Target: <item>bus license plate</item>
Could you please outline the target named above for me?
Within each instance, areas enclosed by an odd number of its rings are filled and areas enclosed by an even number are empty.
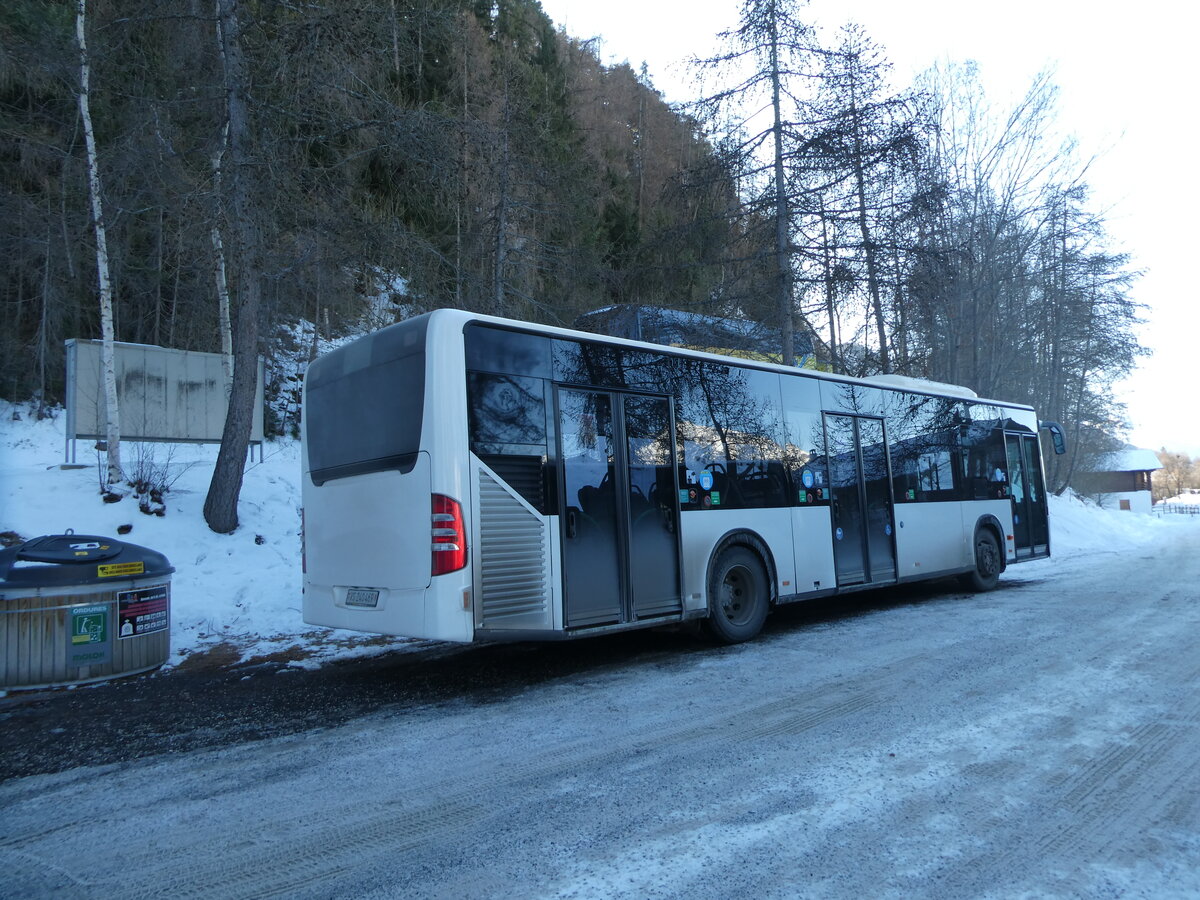
[[[345,605],[364,608],[377,608],[380,594],[379,590],[360,589],[348,589],[346,594]]]

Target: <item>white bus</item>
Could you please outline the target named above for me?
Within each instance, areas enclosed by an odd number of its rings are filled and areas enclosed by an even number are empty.
[[[1029,406],[980,399],[967,389],[893,377],[858,379],[441,309],[368,335],[314,361],[307,371],[303,411],[304,621],[310,624],[447,641],[571,638],[700,619],[721,642],[749,640],[776,605],[957,574],[974,590],[991,590],[1007,565],[1050,555],[1037,417]]]

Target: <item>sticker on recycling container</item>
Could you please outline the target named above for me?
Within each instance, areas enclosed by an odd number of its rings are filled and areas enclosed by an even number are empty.
[[[112,658],[112,652],[109,629],[110,603],[74,607],[70,608],[70,625],[66,655],[68,666],[81,667],[109,663]]]
[[[109,577],[118,577],[144,574],[144,561],[139,560],[132,562],[97,565],[97,575],[102,578]]]

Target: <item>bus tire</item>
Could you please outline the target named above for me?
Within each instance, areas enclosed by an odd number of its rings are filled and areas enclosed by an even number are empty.
[[[760,632],[768,612],[770,595],[766,571],[758,555],[747,547],[734,545],[724,550],[713,565],[708,584],[709,615],[706,621],[707,632],[718,642],[729,644],[750,640]]]
[[[975,569],[961,577],[964,587],[976,592],[984,592],[996,589],[1003,566],[999,542],[993,530],[983,526],[976,531],[974,546]]]

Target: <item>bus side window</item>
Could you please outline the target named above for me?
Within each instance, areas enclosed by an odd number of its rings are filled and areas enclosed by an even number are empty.
[[[977,500],[992,499],[1003,499],[1009,496],[1009,475],[1006,461],[1003,431],[989,424],[973,424],[962,428],[962,455],[967,487],[967,499]]]
[[[476,372],[468,372],[468,422],[471,450],[531,505],[543,513],[546,509],[546,497],[555,495],[548,481],[552,467],[548,465],[545,382],[539,378]]]

